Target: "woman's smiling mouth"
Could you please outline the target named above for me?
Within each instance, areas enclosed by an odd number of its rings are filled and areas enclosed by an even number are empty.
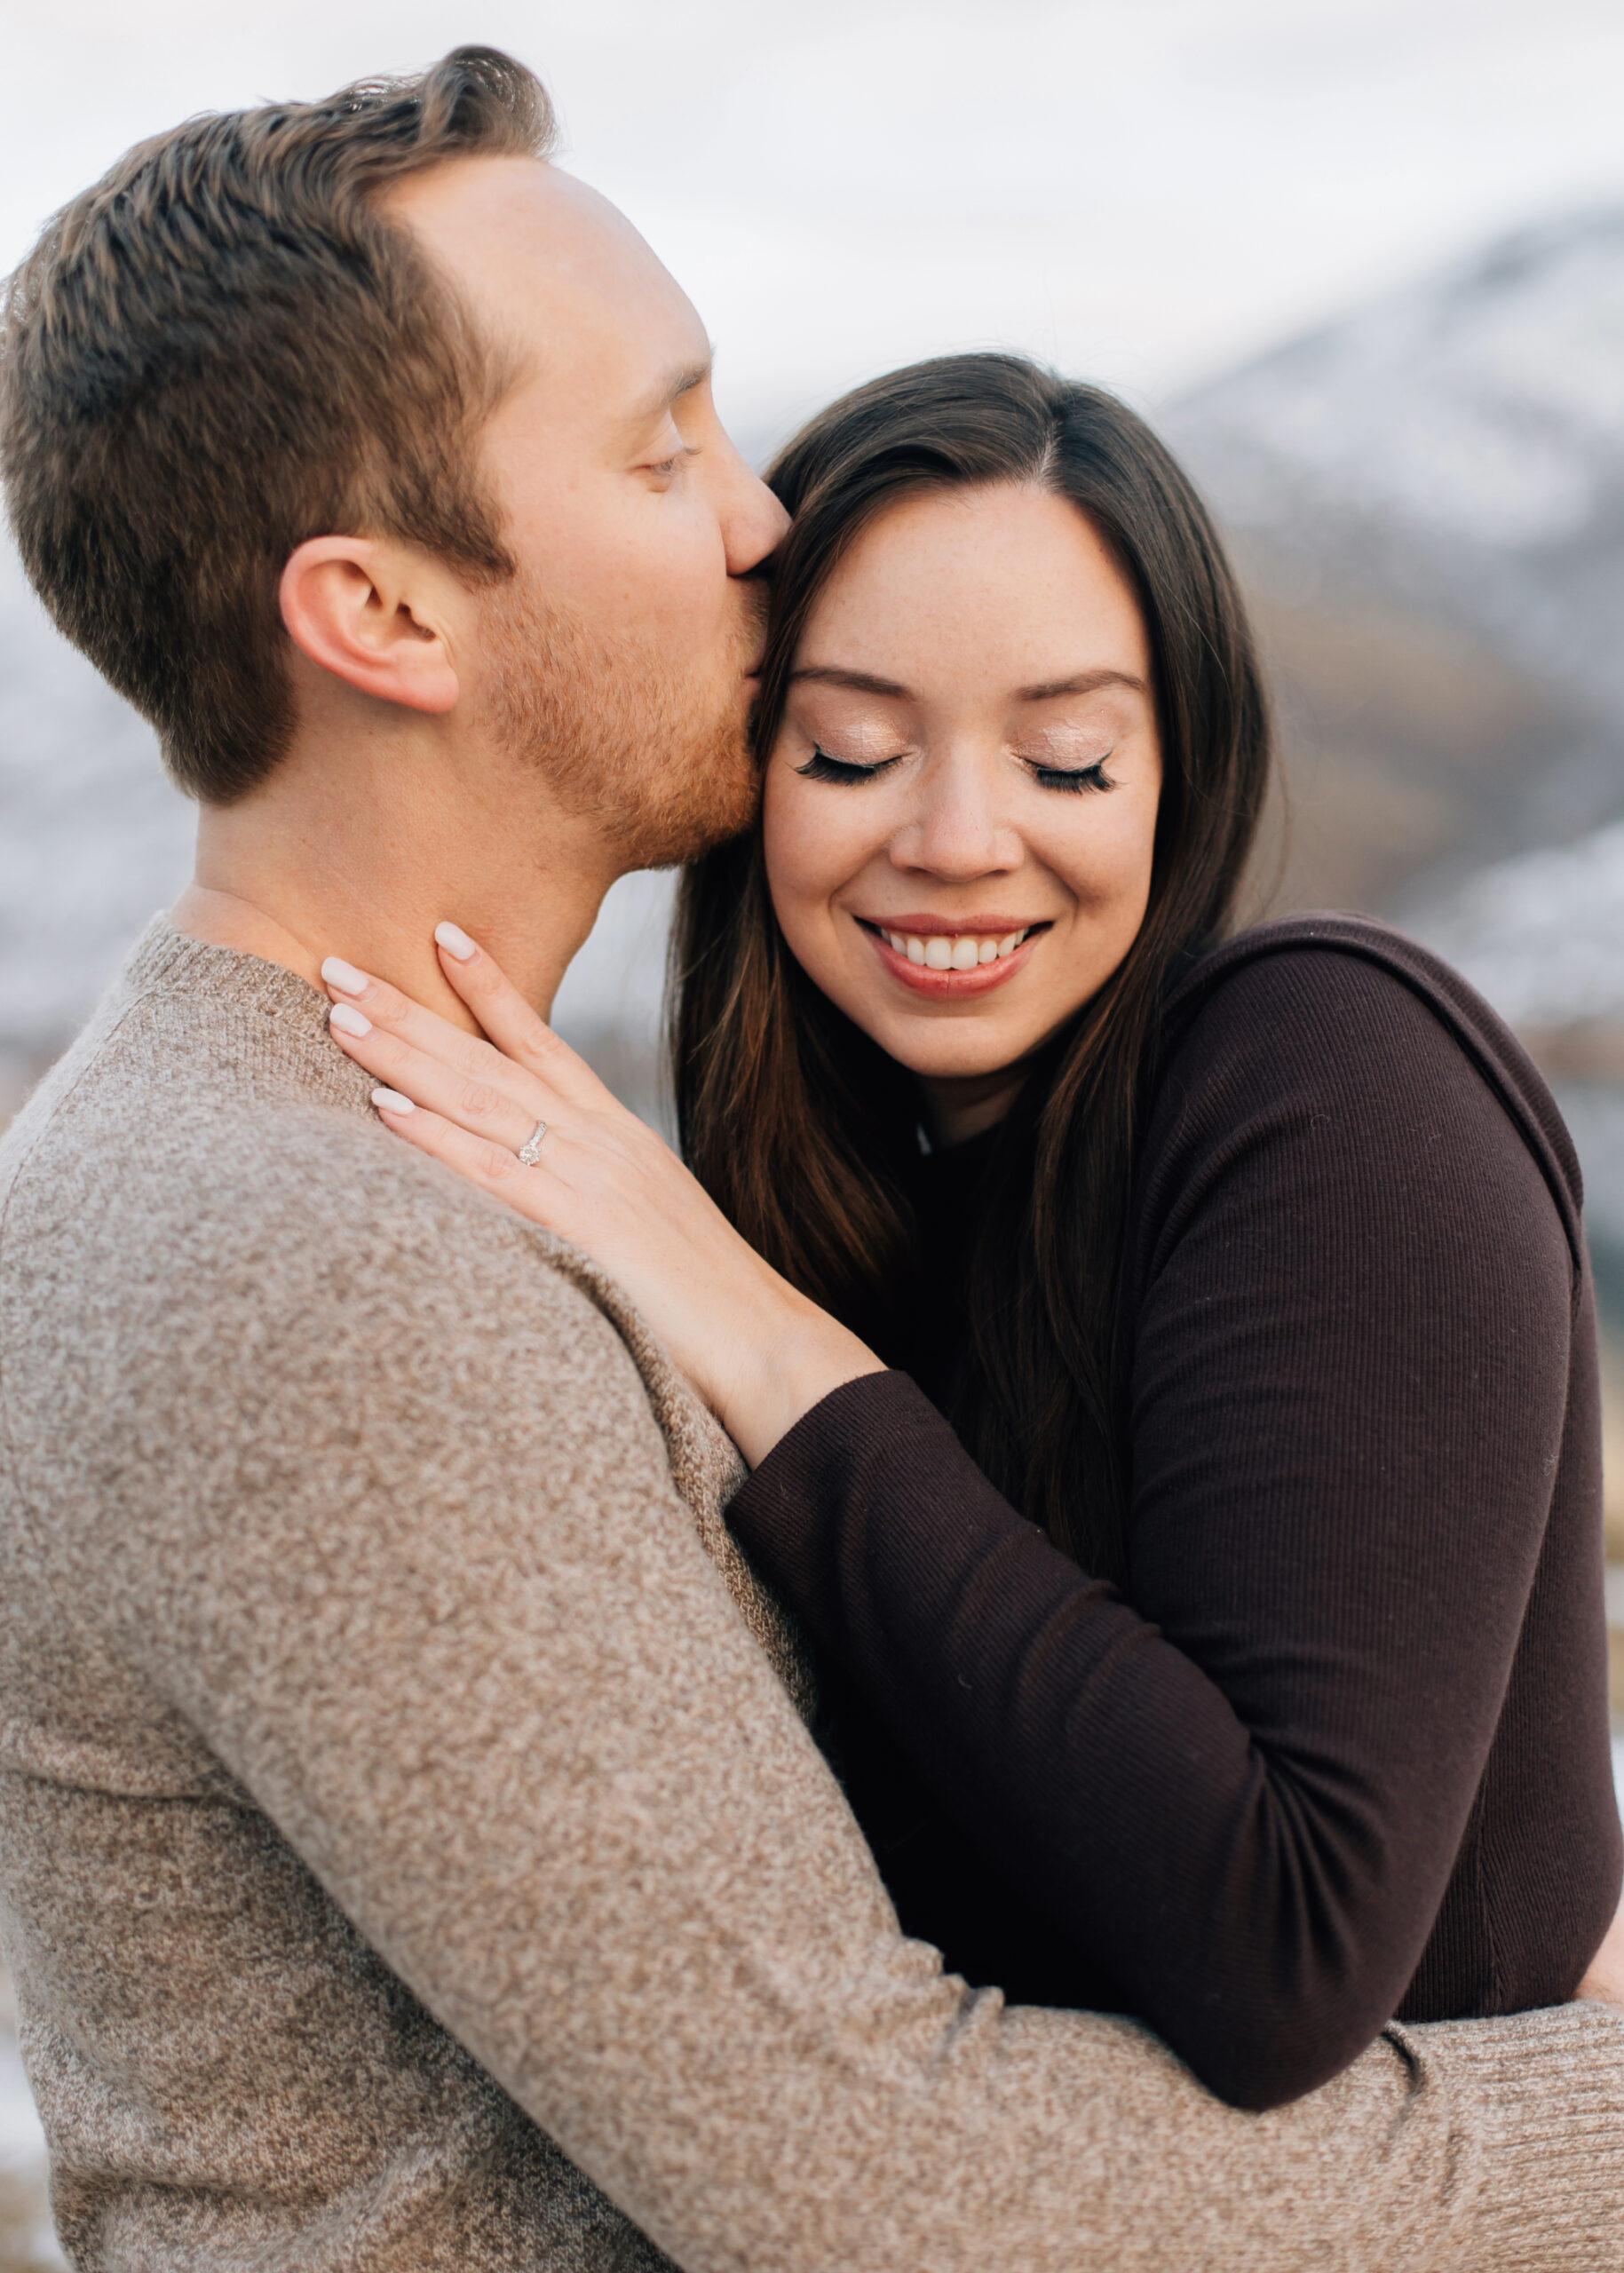
[[[1001,917],[965,920],[951,928],[938,917],[912,916],[892,920],[854,919],[874,942],[876,953],[891,975],[915,994],[943,1000],[982,994],[1003,984],[1028,962],[1038,938],[1051,926],[1047,921],[1018,925]]]

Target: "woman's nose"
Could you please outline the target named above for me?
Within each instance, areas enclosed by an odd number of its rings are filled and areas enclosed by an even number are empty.
[[[957,880],[1009,870],[1019,865],[1022,852],[1017,833],[1001,821],[977,768],[953,766],[946,779],[939,777],[924,796],[918,810],[891,838],[891,859],[897,866]]]

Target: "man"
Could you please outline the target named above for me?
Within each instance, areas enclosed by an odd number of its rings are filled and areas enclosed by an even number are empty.
[[[1222,2109],[1133,2024],[973,1997],[899,1935],[867,1851],[792,1702],[796,1647],[727,1542],[718,1511],[738,1463],[614,1291],[589,1267],[384,1135],[325,1032],[321,964],[334,946],[450,1011],[430,941],[441,919],[474,930],[543,1007],[614,875],[684,855],[743,824],[754,792],[743,733],[759,625],[751,582],[781,523],[716,423],[693,313],[620,217],[548,164],[545,97],[504,58],[463,50],[416,82],[188,125],[133,154],[56,222],[12,287],[0,428],[9,505],[28,568],[62,626],[157,724],[172,772],[201,800],[198,878],[5,1140],[0,1185],[0,1393],[7,1452],[0,1532],[0,1908],[67,2250],[80,2267],[447,2268],[887,2269],[1617,2267],[1624,2223],[1624,2019],[1603,2006],[1390,2037],[1326,2094],[1263,2119]]]

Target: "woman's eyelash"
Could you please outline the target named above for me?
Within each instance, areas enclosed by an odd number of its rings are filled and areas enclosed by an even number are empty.
[[[870,780],[900,761],[896,757],[868,764],[859,764],[836,758],[815,744],[812,758],[796,769],[800,777],[817,781],[849,784]],[[1117,786],[1105,771],[1110,754],[1083,768],[1047,767],[1033,763],[1031,771],[1042,787],[1073,794],[1090,791],[1107,791]]]
[[[871,780],[899,761],[895,757],[868,764],[860,764],[835,758],[820,747],[814,745],[813,755],[809,761],[795,769],[801,777],[818,781],[852,783]]]
[[[1117,785],[1104,771],[1110,753],[1105,756],[1083,768],[1058,768],[1033,764],[1034,774],[1042,787],[1073,793],[1093,790],[1109,790]]]

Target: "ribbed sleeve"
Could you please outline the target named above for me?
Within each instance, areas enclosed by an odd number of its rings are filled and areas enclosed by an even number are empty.
[[[1472,2264],[1483,2259],[1526,2273],[1557,2261],[1569,2273],[1620,2273],[1624,2265],[1624,2179],[1619,2152],[1624,2121],[1609,2079],[1609,2065],[1624,2035],[1624,2016],[1600,2004],[1525,2014],[1492,2032],[1473,2026],[1425,2031],[1427,2047],[1453,2087],[1482,2109],[1490,2153],[1504,2181],[1485,2198]],[[1395,2028],[1394,2040],[1405,2044],[1408,2031]]]

